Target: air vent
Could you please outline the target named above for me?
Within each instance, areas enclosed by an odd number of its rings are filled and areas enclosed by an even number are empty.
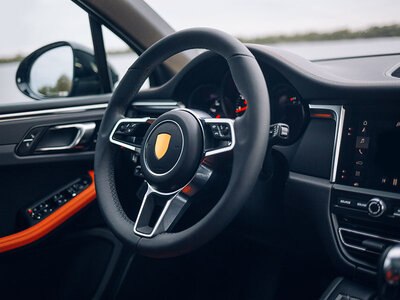
[[[391,75],[394,77],[400,78],[400,67],[398,68],[397,69],[393,71]]]
[[[400,64],[398,64],[396,65],[389,70],[388,69],[387,75],[398,78],[400,78]]]
[[[400,242],[400,240],[394,239],[390,237],[383,236],[370,233],[369,232],[359,231],[347,228],[340,227],[338,230],[339,237],[341,242],[345,247],[346,249],[353,257],[362,261],[375,268],[380,256],[387,247]]]

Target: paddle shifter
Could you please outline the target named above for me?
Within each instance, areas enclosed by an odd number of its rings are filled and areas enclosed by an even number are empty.
[[[378,299],[383,300],[396,299],[400,299],[400,243],[388,248],[382,255],[379,268],[378,283]]]

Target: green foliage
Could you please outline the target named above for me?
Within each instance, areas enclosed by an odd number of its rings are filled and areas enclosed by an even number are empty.
[[[71,79],[66,75],[64,74],[59,77],[59,78],[54,86],[42,86],[42,87],[38,89],[38,92],[45,96],[50,97],[64,97],[68,95],[71,89],[72,83]]]
[[[24,58],[24,56],[23,56],[19,54],[13,57],[0,58],[0,63],[4,63],[17,62],[22,61]]]
[[[400,24],[392,24],[394,25],[382,26],[377,26],[369,27],[368,29],[359,31],[351,31],[347,29],[326,33],[310,32],[310,33],[290,35],[285,35],[271,36],[259,37],[251,39],[240,39],[241,41],[246,43],[267,44],[286,42],[318,41],[336,40],[353,39],[362,39],[382,37],[396,37],[400,36]]]
[[[269,44],[285,42],[319,41],[352,39],[362,39],[384,37],[400,37],[400,24],[392,24],[394,25],[382,26],[373,26],[366,29],[365,30],[353,31],[346,29],[330,32],[320,33],[322,32],[312,32],[301,34],[288,35],[266,36],[253,38],[249,39],[239,38],[242,42],[248,43],[265,44]],[[19,62],[25,57],[19,54],[13,57],[0,58],[0,63]],[[130,53],[131,49],[122,49],[119,51],[112,51],[107,53],[108,55]]]

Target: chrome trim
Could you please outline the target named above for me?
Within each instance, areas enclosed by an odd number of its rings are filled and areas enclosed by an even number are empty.
[[[144,118],[124,118],[119,120],[115,125],[109,137],[109,141],[114,144],[121,146],[136,152],[139,153],[140,153],[140,148],[127,144],[124,143],[114,139],[113,137],[115,132],[120,124],[124,122],[128,123],[132,122],[139,123],[145,123],[152,118],[146,117]]]
[[[168,210],[169,207],[174,199],[179,193],[182,189],[173,192],[167,193],[160,192],[155,189],[149,184],[146,182],[148,187],[143,199],[138,215],[135,221],[133,230],[136,235],[149,238],[153,237],[154,235],[158,233],[158,230],[161,223]],[[153,193],[163,196],[172,196],[166,203],[155,225],[152,230],[149,234],[143,233],[137,230],[138,222],[147,201],[148,197],[148,196]]]
[[[217,118],[209,118],[211,119],[206,118],[208,119],[203,119],[204,122],[208,124],[209,123],[216,123],[227,124],[230,126],[231,132],[231,143],[229,146],[213,150],[207,151],[205,153],[205,157],[209,156],[214,155],[221,153],[230,151],[234,148],[235,144],[235,139],[234,122],[236,122],[232,119],[224,118],[215,119]]]
[[[201,163],[195,174],[189,182],[181,188],[169,193],[164,193],[158,191],[146,181],[145,182],[148,187],[144,197],[137,217],[133,229],[134,233],[140,236],[146,237],[150,238],[159,233],[163,230],[166,231],[170,228],[159,228],[162,223],[165,216],[169,209],[172,202],[178,198],[184,198],[182,197],[178,197],[183,189],[188,186],[198,190],[209,180],[212,174],[212,170],[205,165]],[[166,204],[151,233],[147,234],[141,232],[137,230],[137,224],[145,205],[145,201],[147,201],[147,197],[152,193],[155,193],[162,196],[173,196],[167,200]],[[189,197],[193,195],[185,193]],[[165,225],[165,222],[162,224]]]
[[[88,105],[78,106],[68,107],[62,108],[58,108],[41,110],[22,112],[14,113],[0,114],[0,120],[6,119],[17,118],[22,118],[38,116],[50,115],[62,113],[69,113],[87,111],[92,110],[103,109],[107,108],[108,104],[109,103],[105,103],[101,104]]]
[[[335,182],[336,181],[337,171],[341,147],[341,143],[342,139],[343,129],[345,114],[345,110],[343,106],[342,107],[341,105],[339,121],[338,119],[339,124],[336,131],[335,136],[335,140],[336,142],[334,148],[334,159],[332,172],[331,177],[331,182]]]
[[[143,144],[144,145],[143,154],[143,160],[146,168],[148,172],[155,176],[163,176],[169,174],[178,164],[181,159],[183,152],[183,151],[185,144],[185,138],[182,130],[179,124],[176,122],[172,120],[165,120],[156,125],[150,132],[147,136],[147,137]],[[182,140],[182,145],[180,153],[178,158],[176,162],[171,169],[170,168],[167,172],[161,173],[156,173],[150,169],[147,163],[145,153],[147,146],[147,144],[148,140],[156,128],[160,126],[162,124],[167,123],[169,122],[174,123],[179,129],[181,134]]]
[[[87,111],[101,109],[105,109],[108,107],[108,103],[102,103],[100,104],[94,104],[78,106],[74,106],[61,108],[46,109],[12,113],[0,114],[0,122],[9,121],[9,119],[30,118],[42,116],[59,114],[64,113],[70,113]],[[133,101],[131,106],[145,107],[143,106],[154,106],[154,108],[163,108],[172,109],[176,108],[183,107],[183,105],[177,102],[173,101]]]
[[[383,237],[378,235],[372,234],[365,232],[340,227],[338,230],[340,240],[345,246],[362,251],[372,252],[373,253],[380,254],[380,253],[366,249],[366,248],[346,243],[343,238],[342,234],[342,230],[343,231],[355,234],[359,234],[359,235],[368,237],[396,243],[400,243],[400,240],[398,240],[390,238]]]
[[[171,107],[171,109],[177,108],[184,107],[183,105],[175,101],[141,101],[140,100],[132,102],[131,106],[144,107],[151,106],[156,108],[160,108]]]
[[[77,129],[77,133],[74,139],[70,144],[63,146],[44,147],[40,148],[36,148],[35,151],[42,152],[55,151],[68,150],[72,150],[82,142],[85,142],[90,139],[96,127],[96,122],[89,122],[87,123],[81,123],[61,125],[49,128],[49,130],[53,131],[71,128]],[[24,142],[26,141],[28,140],[24,140]]]
[[[334,113],[335,117],[336,125],[334,142],[333,155],[331,163],[331,167],[330,182],[334,183],[336,181],[336,177],[339,159],[342,136],[345,114],[345,108],[341,105],[317,105],[309,104],[310,110],[324,110],[329,111]]]
[[[367,209],[370,216],[375,217],[380,217],[386,210],[386,206],[385,202],[384,202],[380,199],[376,197],[375,197],[371,199],[370,199],[367,204]],[[378,214],[374,215],[371,211],[370,209],[370,205],[373,201],[379,204],[381,208],[381,210]]]

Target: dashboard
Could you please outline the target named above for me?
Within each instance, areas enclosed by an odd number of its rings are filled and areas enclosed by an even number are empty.
[[[273,146],[273,150],[283,156],[289,172],[285,185],[283,200],[287,209],[294,211],[287,226],[299,235],[309,235],[305,248],[311,253],[321,243],[330,259],[335,261],[336,267],[351,274],[355,271],[368,277],[376,271],[378,258],[384,247],[400,241],[400,163],[398,154],[400,150],[400,81],[386,72],[395,66],[400,56],[367,57],[310,62],[284,51],[258,46],[250,46],[251,50],[256,57],[263,72],[268,88],[270,107],[271,123],[286,123],[290,129],[290,139]],[[204,53],[190,63],[177,77],[170,96],[181,106],[201,110],[216,118],[236,118],[245,113],[248,104],[234,84],[227,65],[223,59],[210,53]],[[268,219],[276,220],[270,216],[260,223],[261,216],[269,213],[253,208],[246,208],[243,214],[256,217],[244,217],[245,227],[268,231],[276,225]],[[268,200],[261,194],[251,196],[261,203]],[[268,207],[274,207],[279,204],[268,201]],[[278,168],[285,169],[280,160]],[[303,227],[304,223],[312,227]]]
[[[183,83],[178,87],[177,96],[185,107],[201,110],[216,118],[234,118],[239,117],[244,114],[247,108],[247,101],[238,91],[226,64],[223,60],[216,58],[212,58],[213,62],[206,65],[202,65],[189,73],[182,79]],[[298,140],[307,125],[309,113],[308,109],[308,105],[294,87],[279,73],[264,66],[264,74],[269,77],[268,83],[270,106],[271,124],[279,123],[288,124],[290,134],[287,139],[280,141],[280,144],[291,144]]]

